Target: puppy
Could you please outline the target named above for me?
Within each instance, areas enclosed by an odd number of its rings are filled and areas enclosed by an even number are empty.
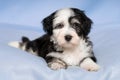
[[[93,53],[93,47],[92,43],[89,39],[88,35],[90,31],[92,22],[91,19],[86,16],[84,12],[78,9],[74,8],[64,8],[66,9],[61,9],[56,11],[44,19],[43,20],[42,22],[43,26],[43,30],[47,33],[42,36],[41,37],[34,40],[30,40],[26,37],[24,37],[22,38],[22,42],[13,42],[9,44],[17,48],[21,48],[23,50],[33,53],[33,54],[44,58],[48,65],[51,69],[55,70],[63,68],[67,68],[69,66],[78,66],[86,70],[91,71],[95,71],[99,70],[100,66],[96,64],[96,59]]]

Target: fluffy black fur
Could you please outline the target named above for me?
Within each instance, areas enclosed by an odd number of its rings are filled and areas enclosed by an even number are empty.
[[[26,44],[25,48],[27,52],[28,51],[31,49],[34,51],[32,52],[35,52],[38,56],[42,57],[47,61],[45,62],[49,62],[52,58],[50,57],[46,57],[47,54],[51,52],[57,52],[62,53],[62,51],[58,51],[55,47],[56,43],[55,45],[53,41],[51,41],[50,36],[51,35],[46,34],[42,36],[41,37],[31,41],[26,37],[22,37],[22,43],[21,44]],[[23,45],[20,46],[22,47]]]
[[[43,28],[43,29],[47,34],[52,35],[53,34],[52,29],[53,31],[53,26],[52,28],[54,16],[56,12],[53,13],[49,16],[43,19],[42,23],[44,27]]]

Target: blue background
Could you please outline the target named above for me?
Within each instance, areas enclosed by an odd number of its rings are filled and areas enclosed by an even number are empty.
[[[43,18],[47,16],[53,12],[58,9],[69,7],[75,7],[85,11],[86,14],[93,20],[94,24],[97,24],[118,23],[120,22],[120,11],[119,7],[120,3],[120,0],[0,0],[0,23],[4,23],[15,24],[31,26],[35,26],[37,27],[41,25],[41,23],[40,23]]]

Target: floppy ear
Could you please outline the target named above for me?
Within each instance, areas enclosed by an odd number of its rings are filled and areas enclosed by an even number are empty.
[[[83,29],[86,37],[88,35],[91,29],[91,27],[92,23],[93,23],[91,19],[89,18],[83,13],[84,17],[84,21],[82,25],[83,25]]]
[[[55,13],[52,13],[51,15],[43,19],[42,23],[43,25],[43,29],[47,34],[52,35],[53,34],[52,29],[53,31],[53,21]]]
[[[81,23],[81,27],[83,34],[84,37],[86,37],[89,33],[91,29],[92,21],[92,20],[85,15],[84,11],[78,10],[80,9],[72,8],[75,13],[75,14],[80,22]]]

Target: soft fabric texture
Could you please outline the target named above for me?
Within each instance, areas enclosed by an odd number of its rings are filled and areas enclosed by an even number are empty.
[[[80,80],[85,80],[89,79],[90,80],[107,80],[105,79],[112,80],[119,80],[120,69],[119,71],[120,63],[119,64],[120,59],[120,53],[119,55],[120,49],[120,38],[118,37],[120,33],[120,25],[114,25],[94,26],[90,35],[91,39],[92,40],[94,44],[94,48],[95,56],[96,56],[98,60],[98,64],[102,67],[101,68],[98,72],[89,72],[79,67],[73,66],[67,68],[69,69],[63,69],[55,71],[54,71],[47,67],[47,65],[45,61],[41,58],[28,53],[19,49],[18,49],[8,46],[8,42],[15,40],[21,41],[20,40],[21,36],[25,35],[26,36],[30,37],[32,39],[39,37],[39,36],[44,33],[40,33],[34,30],[30,30],[33,28],[29,28],[23,29],[26,28],[21,26],[21,29],[16,29],[8,24],[8,27],[4,27],[4,25],[0,30],[1,34],[0,35],[1,38],[0,43],[0,66],[0,79],[5,80],[20,80],[18,79],[27,80],[40,80],[38,79],[45,80],[55,80],[53,79],[62,80],[77,80],[82,79]],[[34,34],[34,38],[33,36]]]
[[[34,8],[30,7],[26,7],[27,2],[21,5],[15,5],[17,6],[18,7],[12,9],[12,12],[9,7],[8,11],[4,9],[1,9],[0,16],[0,80],[119,80],[120,78],[120,49],[120,36],[119,38],[120,32],[120,8],[119,10],[120,1],[116,0],[103,0],[99,1],[93,0],[94,1],[88,0],[83,1],[75,0],[69,2],[69,0],[64,1],[62,0],[55,3],[60,3],[55,5],[54,6],[55,1],[56,0],[54,0],[50,2],[45,2],[45,0],[41,0],[42,3],[37,4]],[[33,26],[38,20],[38,23],[45,17],[57,9],[63,7],[77,7],[81,9],[84,9],[87,14],[93,21],[94,22],[90,35],[89,35],[94,45],[93,49],[94,49],[95,56],[96,56],[98,60],[98,64],[102,67],[99,71],[95,72],[89,72],[79,67],[73,66],[68,67],[68,69],[63,69],[55,71],[51,70],[43,59],[34,55],[28,53],[19,49],[18,49],[8,46],[8,43],[12,41],[20,41],[21,37],[23,36],[27,36],[31,39],[34,39],[38,37],[44,33],[41,27],[37,27],[23,26],[22,25],[26,25],[29,24]],[[32,18],[35,16],[33,16],[30,20],[31,15],[36,15],[34,19],[38,19],[34,21]],[[22,17],[18,14],[20,12],[24,12]],[[21,11],[23,10],[19,8],[23,6],[25,10],[26,9],[28,10]],[[18,13],[13,11],[17,9],[19,9]],[[28,6],[34,5],[36,5],[33,3]],[[38,6],[41,7],[39,12]],[[15,23],[20,24],[20,25],[14,25]],[[51,7],[47,6],[49,5],[53,5]],[[21,18],[18,20],[14,20],[18,18]],[[5,24],[8,23],[12,23],[13,25],[10,24]],[[23,1],[21,2],[17,2],[19,3],[23,3]],[[41,11],[43,7],[44,7],[43,11]],[[11,16],[10,13],[14,13]],[[13,18],[12,16],[18,16]],[[14,19],[13,21],[10,19]],[[14,4],[11,3],[13,6]],[[43,5],[46,4],[45,6]],[[8,14],[10,15],[5,15]],[[40,16],[42,17],[37,17]]]

